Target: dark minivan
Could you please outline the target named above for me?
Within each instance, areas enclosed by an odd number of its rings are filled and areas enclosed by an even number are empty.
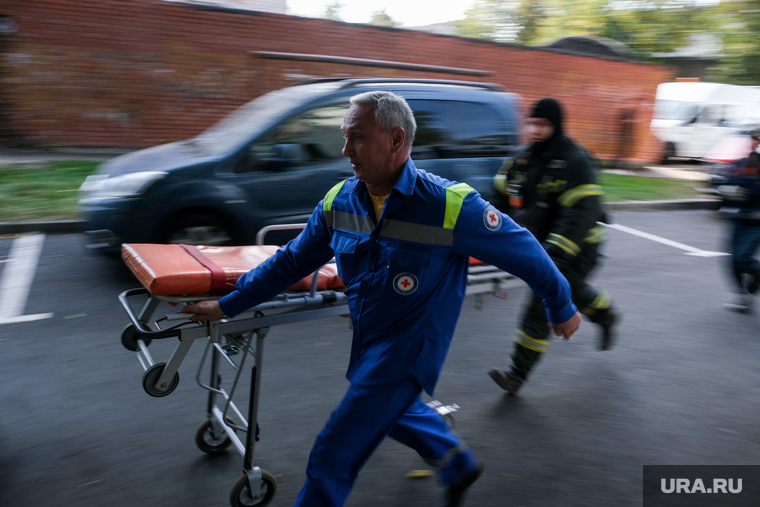
[[[503,160],[518,143],[520,97],[495,84],[453,81],[398,79],[345,79],[320,80],[267,93],[244,105],[195,138],[136,151],[105,162],[81,187],[80,213],[85,220],[89,246],[116,253],[122,243],[177,243],[215,245],[254,244],[258,231],[265,226],[304,223],[327,191],[339,181],[354,176],[349,162],[341,154],[343,139],[340,129],[351,96],[370,90],[388,90],[404,97],[414,112],[418,128],[411,156],[419,168],[454,181],[468,183],[488,199],[493,189],[492,180]],[[289,239],[273,237],[275,244]]]

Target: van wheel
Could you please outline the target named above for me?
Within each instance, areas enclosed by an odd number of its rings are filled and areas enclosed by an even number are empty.
[[[210,246],[229,246],[235,244],[235,237],[231,230],[230,226],[214,215],[203,213],[193,213],[179,217],[167,230],[163,242],[171,244],[205,245]]]
[[[671,142],[667,142],[664,148],[662,158],[662,164],[666,165],[669,164],[671,159],[676,156],[676,152],[675,145]]]

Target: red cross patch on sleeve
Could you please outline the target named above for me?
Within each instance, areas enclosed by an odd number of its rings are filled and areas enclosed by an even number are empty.
[[[485,226],[490,230],[495,231],[501,228],[502,222],[502,216],[500,212],[493,207],[489,206],[485,210],[483,218]]]

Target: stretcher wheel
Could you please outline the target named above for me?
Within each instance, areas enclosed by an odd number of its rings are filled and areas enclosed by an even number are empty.
[[[133,324],[128,324],[123,330],[121,336],[121,340],[124,347],[131,351],[136,352],[140,350],[140,349],[137,343],[137,339],[142,339],[146,347],[151,343],[152,339],[148,337],[144,337],[140,335]]]
[[[230,502],[232,507],[239,507],[264,506],[268,505],[275,495],[277,485],[274,477],[270,472],[261,469],[262,478],[262,482],[260,494],[257,498],[252,497],[250,489],[248,476],[244,474],[236,481],[232,488],[230,496]]]
[[[173,377],[163,391],[157,389],[156,384],[160,377],[166,364],[162,362],[153,365],[145,371],[142,382],[145,392],[154,397],[163,397],[173,392],[177,387],[179,380],[179,373],[176,371]]]
[[[196,434],[196,443],[199,449],[205,453],[210,454],[217,454],[223,452],[231,443],[231,439],[225,434],[220,438],[216,438],[213,434],[213,424],[211,419],[206,419],[200,426]],[[228,425],[234,424],[234,421],[228,417],[224,419]]]
[[[450,428],[454,428],[455,426],[455,420],[452,414],[450,412],[442,416]]]

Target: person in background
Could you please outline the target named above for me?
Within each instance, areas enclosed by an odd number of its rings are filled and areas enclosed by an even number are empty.
[[[351,163],[355,176],[336,185],[318,205],[302,233],[268,260],[239,279],[235,290],[217,301],[204,301],[182,309],[193,314],[192,321],[216,320],[234,316],[270,298],[335,257],[345,289],[353,326],[353,339],[347,374],[349,389],[317,437],[308,462],[305,482],[294,506],[342,507],[364,463],[387,435],[408,446],[438,470],[438,477],[445,486],[444,507],[462,506],[464,494],[483,472],[481,463],[438,412],[421,401],[422,390],[432,395],[449,348],[466,291],[469,255],[522,277],[545,302],[554,333],[569,340],[582,321],[571,299],[570,286],[534,237],[487,203],[469,185],[454,183],[417,169],[410,157],[416,126],[412,112],[404,99],[389,92],[368,92],[353,97],[342,126],[345,141],[343,153]]]
[[[753,296],[760,287],[760,264],[754,257],[760,243],[760,157],[757,151],[760,144],[760,129],[754,129],[749,132],[751,139],[751,149],[748,156],[731,165],[716,187],[717,191],[724,197],[722,210],[731,224],[729,246],[731,254],[729,268],[734,295],[724,306],[728,309],[741,312],[749,311],[753,305]]]
[[[506,161],[494,179],[497,190],[508,197],[509,213],[521,225],[531,231],[569,282],[573,293],[572,298],[582,314],[601,327],[599,349],[608,351],[614,344],[613,326],[619,318],[612,308],[610,296],[604,291],[591,286],[585,281],[598,261],[600,243],[605,239],[604,229],[597,222],[606,220],[601,201],[602,187],[597,183],[595,165],[587,150],[564,135],[562,107],[555,99],[545,98],[536,103],[525,123],[528,145],[518,148],[514,157]],[[548,335],[550,330],[540,294],[531,293],[520,324],[516,330],[510,370],[491,368],[487,374],[503,389],[513,395],[517,394],[535,365],[549,346]]]

